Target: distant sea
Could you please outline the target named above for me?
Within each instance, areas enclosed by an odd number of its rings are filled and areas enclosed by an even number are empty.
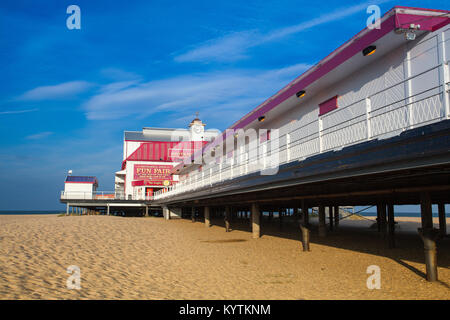
[[[58,214],[63,213],[63,210],[45,210],[41,211],[35,210],[0,210],[0,215],[29,215],[34,214],[38,215],[49,214]]]

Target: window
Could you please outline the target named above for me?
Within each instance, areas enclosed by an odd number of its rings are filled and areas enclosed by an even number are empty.
[[[266,141],[270,140],[270,135],[271,131],[270,129],[265,132],[263,130],[263,132],[260,136],[260,143],[266,142]]]
[[[338,108],[337,100],[338,96],[337,95],[319,104],[319,116],[321,116],[329,112]]]

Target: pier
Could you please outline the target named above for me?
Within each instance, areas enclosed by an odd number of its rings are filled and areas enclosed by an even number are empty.
[[[427,281],[438,281],[439,242],[447,241],[445,205],[450,203],[450,104],[449,100],[450,20],[448,11],[395,7],[382,17],[380,29],[365,29],[236,122],[214,140],[191,153],[170,170],[175,182],[154,192],[150,198],[142,199],[118,195],[109,200],[90,199],[81,201],[62,195],[60,200],[70,206],[90,207],[103,205],[109,211],[114,206],[147,212],[149,207],[160,207],[165,219],[186,218],[195,223],[202,221],[207,228],[218,219],[223,220],[224,231],[231,232],[235,223],[246,223],[251,231],[251,237],[256,239],[265,233],[265,220],[273,225],[275,212],[280,229],[287,223],[297,228],[303,255],[311,250],[311,234],[324,238],[337,229],[345,207],[372,206],[377,208],[376,228],[382,242],[390,249],[396,248],[394,205],[421,205],[421,227],[416,231],[423,241],[424,259]],[[432,218],[432,205],[438,205],[439,225],[435,227]],[[309,220],[313,213],[318,215],[318,225],[313,228]]]

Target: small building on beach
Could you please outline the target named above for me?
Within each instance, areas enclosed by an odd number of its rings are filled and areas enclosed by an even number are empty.
[[[66,177],[64,190],[64,194],[71,199],[92,199],[98,187],[98,179],[94,176],[72,176],[70,175]]]

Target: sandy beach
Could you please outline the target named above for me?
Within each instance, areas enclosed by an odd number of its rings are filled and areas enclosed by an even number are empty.
[[[241,222],[232,224],[233,232],[225,233],[220,221],[212,221],[218,224],[206,229],[201,222],[193,223],[186,220],[165,221],[161,218],[128,218],[108,216],[4,215],[0,219],[0,299],[450,299],[450,238],[443,240],[438,246],[439,282],[429,283],[424,278],[425,269],[422,243],[416,231],[418,218],[398,218],[399,226],[396,249],[389,249],[376,231],[369,228],[371,221],[342,221],[338,230],[330,233],[327,238],[319,238],[313,232],[310,252],[301,252],[300,235],[293,225],[284,225],[281,231],[277,223],[263,225],[263,238],[252,240],[248,223]],[[369,265],[378,265],[381,269],[381,290],[369,290],[366,286],[367,275],[366,270]],[[81,290],[68,290],[65,284],[69,274],[65,271],[72,264],[81,268]]]

